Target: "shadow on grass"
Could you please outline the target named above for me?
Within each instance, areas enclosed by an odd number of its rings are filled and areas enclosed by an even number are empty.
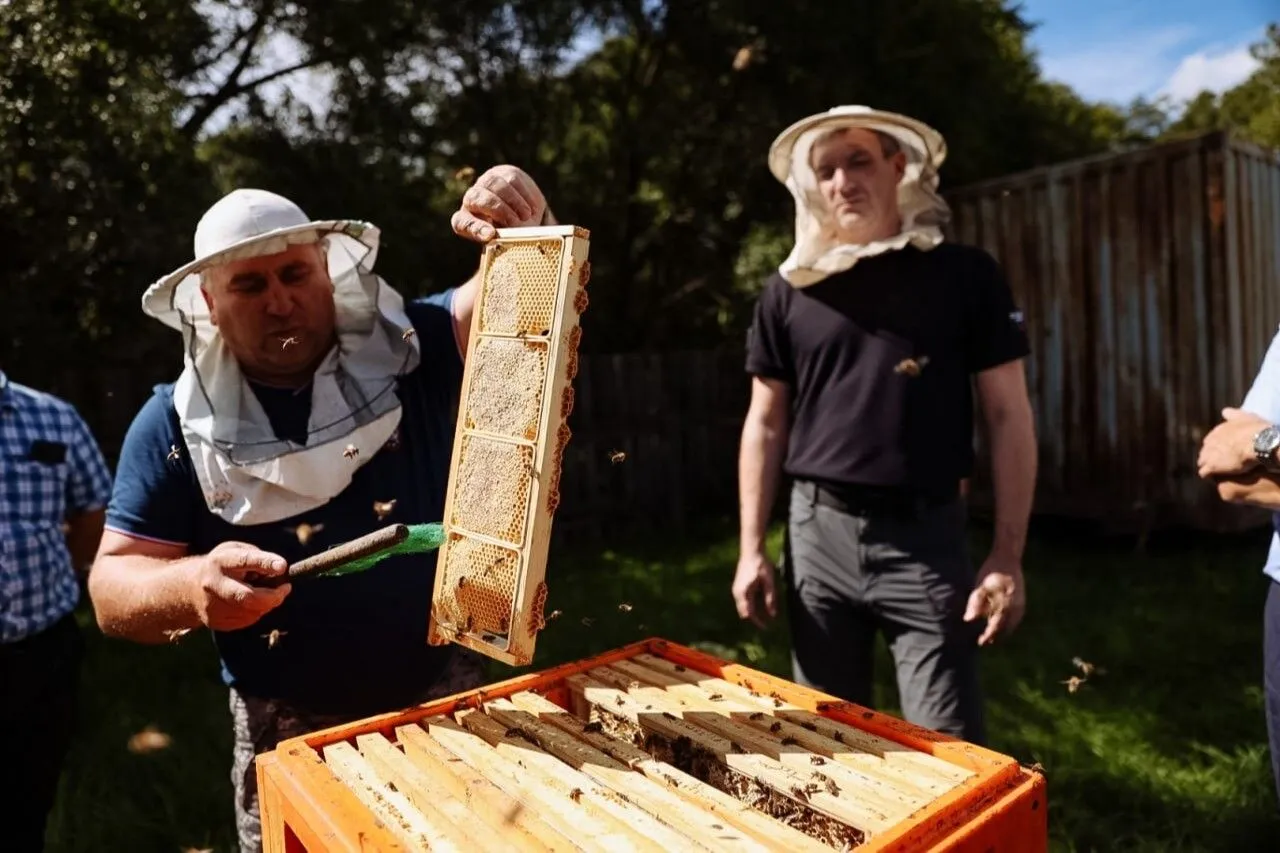
[[[1067,851],[1243,851],[1275,849],[1280,827],[1271,783],[1261,696],[1262,536],[1156,541],[1141,555],[1128,543],[1038,530],[1027,551],[1029,615],[1017,634],[983,654],[992,748],[1047,769],[1053,849]],[[193,634],[175,646],[150,648],[103,640],[91,628],[79,736],[74,746],[50,833],[51,851],[233,849],[229,715],[208,636]],[[603,548],[558,549],[551,558],[547,610],[562,612],[539,637],[535,664],[520,671],[492,663],[492,680],[595,654],[645,637],[660,636],[790,678],[785,612],[766,632],[738,620],[729,592],[736,556],[735,528],[726,521],[701,525],[677,539],[656,535]],[[142,756],[127,750],[129,737],[149,724],[173,737],[168,748]],[[877,650],[877,704],[898,713],[888,652]],[[1073,675],[1076,655],[1105,669],[1072,694],[1062,682]],[[984,556],[984,535],[974,533],[974,559]]]

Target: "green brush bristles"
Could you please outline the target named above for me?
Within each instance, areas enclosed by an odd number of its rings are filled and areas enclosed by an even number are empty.
[[[389,556],[400,554],[425,553],[438,549],[445,540],[443,523],[428,523],[426,524],[409,525],[409,534],[405,540],[374,554],[356,559],[317,575],[317,577],[333,577],[357,573],[368,569]]]

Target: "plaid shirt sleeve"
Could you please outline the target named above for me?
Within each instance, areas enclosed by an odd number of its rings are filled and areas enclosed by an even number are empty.
[[[80,587],[61,525],[70,512],[106,507],[111,491],[111,477],[97,444],[87,426],[72,405],[52,396],[10,382],[0,373],[0,643],[10,643],[41,632],[74,610],[79,601]]]
[[[67,487],[67,512],[79,512],[106,508],[111,497],[112,479],[108,466],[98,444],[82,418],[73,413],[68,424],[71,433],[69,443],[71,464]]]

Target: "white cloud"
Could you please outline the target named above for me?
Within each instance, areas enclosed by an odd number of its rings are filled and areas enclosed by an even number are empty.
[[[1184,56],[1161,90],[1161,94],[1166,94],[1178,101],[1189,100],[1205,90],[1220,93],[1235,86],[1249,77],[1259,67],[1259,62],[1250,54],[1249,45],[1245,44],[1219,52],[1201,51]]]
[[[1179,52],[1195,34],[1195,28],[1181,25],[1161,28],[1143,33],[1134,33],[1113,40],[1101,41],[1081,50],[1046,57],[1040,62],[1044,77],[1066,83],[1085,99],[1125,102],[1156,89],[1168,79]]]

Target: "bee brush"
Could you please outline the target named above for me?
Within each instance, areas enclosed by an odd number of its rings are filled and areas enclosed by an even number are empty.
[[[442,523],[411,524],[394,524],[334,547],[290,565],[284,574],[270,577],[259,576],[249,579],[256,586],[272,587],[314,577],[330,577],[354,574],[367,570],[388,557],[399,554],[426,553],[438,549],[444,542],[445,535]]]

